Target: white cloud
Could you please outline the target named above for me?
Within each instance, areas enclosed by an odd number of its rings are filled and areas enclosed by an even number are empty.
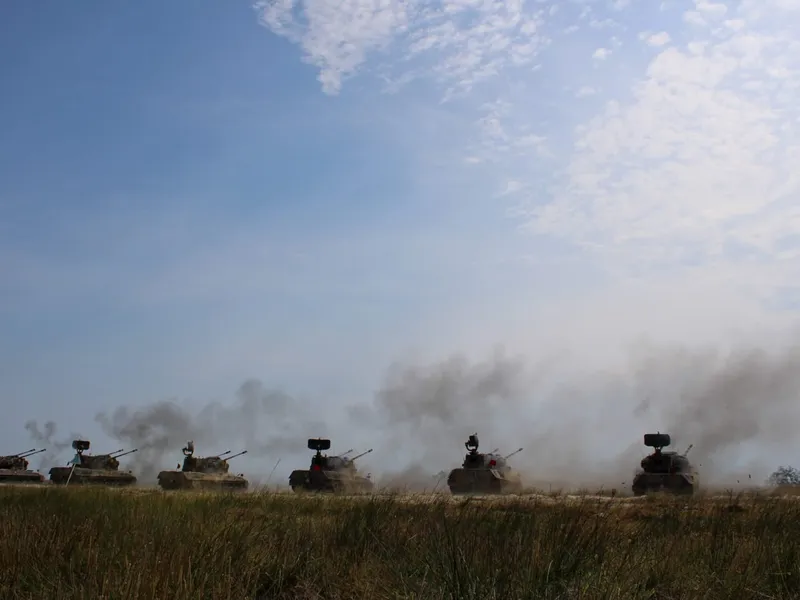
[[[264,23],[281,35],[290,35],[319,66],[326,91],[337,91],[342,79],[367,65],[367,54],[392,42],[394,50],[380,60],[403,73],[433,77],[449,99],[456,90],[484,116],[476,120],[478,144],[468,150],[470,164],[491,163],[502,170],[497,186],[513,180],[537,192],[526,212],[530,231],[560,238],[617,267],[640,270],[692,264],[738,264],[745,256],[762,260],[792,260],[795,250],[790,241],[800,225],[791,203],[799,185],[793,169],[800,155],[795,98],[800,82],[800,56],[792,25],[798,22],[800,2],[785,0],[721,2],[694,0],[682,16],[686,24],[680,31],[652,29],[639,37],[660,51],[636,80],[603,80],[605,102],[599,113],[591,117],[545,90],[546,81],[514,69],[520,65],[533,66],[534,58],[570,81],[571,98],[600,95],[589,64],[576,63],[559,40],[585,22],[594,32],[578,39],[585,45],[596,39],[592,59],[603,60],[625,43],[625,2],[575,6],[552,2],[445,0],[436,8],[421,2],[400,3],[349,0],[335,6],[320,2],[259,2]],[[541,165],[544,158],[566,160],[548,183],[525,177],[526,164]],[[604,77],[638,68],[635,60],[620,53]],[[651,26],[661,23],[660,11],[679,8],[665,3],[653,9]],[[609,26],[623,33],[601,40],[594,38]],[[552,109],[571,118],[555,129]],[[430,59],[422,67],[414,61],[423,55]],[[560,55],[568,62],[555,66]]]
[[[405,3],[402,13],[389,2],[369,4],[381,8],[399,22],[397,33],[381,25],[368,35],[339,25],[340,21],[370,24],[372,16],[354,20],[355,4],[338,5],[339,16],[326,18],[320,3],[306,2],[301,10],[315,29],[296,16],[301,9],[285,3],[264,21],[281,35],[287,35],[272,23],[293,23],[295,40],[320,67],[323,79],[340,85],[343,78],[369,66],[369,52],[387,69],[430,79],[447,98],[459,91],[459,114],[475,114],[474,144],[461,156],[467,168],[491,167],[498,196],[530,198],[517,213],[537,245],[545,235],[578,249],[587,263],[614,278],[643,277],[654,290],[668,273],[673,286],[697,286],[711,274],[722,298],[735,292],[757,307],[787,290],[800,254],[800,212],[796,208],[800,183],[794,167],[800,158],[799,111],[793,101],[800,87],[800,45],[794,38],[800,14],[800,2],[782,0],[723,2],[696,0],[690,3],[637,4],[651,13],[649,23],[620,10],[626,3],[486,2],[445,0],[436,10],[420,3]],[[638,36],[658,53],[649,62],[617,50],[636,37],[643,24],[647,30]],[[677,23],[664,29],[664,11],[674,11]],[[600,70],[591,65],[610,56],[614,48],[614,58]],[[347,62],[336,48],[341,46],[359,61]],[[542,64],[541,78],[530,69]]]
[[[722,3],[709,2],[705,0],[695,0],[696,10],[700,13],[712,19],[719,19],[725,16],[728,10],[726,5]]]
[[[603,112],[580,129],[575,152],[568,169],[569,184],[553,203],[533,209],[532,228],[596,247],[617,257],[623,254],[635,262],[674,263],[685,253],[687,260],[737,262],[732,249],[775,261],[794,259],[800,246],[792,238],[800,233],[796,204],[800,187],[795,167],[800,154],[797,119],[800,114],[789,99],[800,83],[796,45],[788,27],[783,31],[743,25],[753,17],[745,12],[741,23],[720,40],[703,39],[711,32],[699,32],[687,52],[672,47],[663,51],[650,63],[645,76],[633,87],[633,101],[623,105],[610,101]],[[720,16],[724,11],[707,3],[697,2],[704,13]],[[779,276],[770,282],[780,286]]]
[[[690,10],[692,11],[687,11],[683,14],[683,18],[685,22],[693,26],[702,27],[706,25],[706,21],[701,12],[694,10]]]
[[[670,42],[671,38],[669,34],[665,31],[663,31],[658,33],[649,35],[645,39],[648,45],[652,46],[657,47],[663,46]]]
[[[497,198],[513,194],[525,188],[525,184],[521,182],[516,180],[509,180],[505,185],[504,189],[495,195]]]
[[[436,59],[426,72],[450,87],[447,95],[470,90],[475,83],[495,75],[508,66],[522,67],[531,63],[548,40],[539,33],[544,20],[553,14],[543,8],[532,11],[525,9],[525,0],[443,0],[438,8],[423,0],[341,0],[337,2],[282,0],[260,0],[253,6],[258,10],[261,22],[272,31],[302,46],[307,61],[320,68],[319,78],[326,93],[339,93],[343,81],[365,65],[371,52],[388,50],[391,43],[400,46],[398,57],[403,63],[425,58],[435,52]]]
[[[611,54],[611,50],[604,48],[597,48],[592,55],[592,58],[599,60],[603,60],[607,58]]]

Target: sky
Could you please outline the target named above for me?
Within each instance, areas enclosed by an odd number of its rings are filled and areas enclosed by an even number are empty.
[[[257,478],[275,469],[276,481],[308,463],[307,437],[331,435],[334,450],[375,448],[364,467],[377,473],[435,473],[461,462],[463,441],[476,430],[488,446],[526,447],[514,460],[537,478],[631,471],[643,454],[642,433],[666,429],[716,475],[732,477],[797,461],[800,445],[790,424],[800,416],[800,359],[796,350],[800,237],[798,105],[800,3],[796,0],[686,1],[620,0],[347,0],[106,3],[92,0],[77,4],[49,1],[0,5],[0,128],[0,394],[7,417],[0,425],[5,452],[49,445],[37,468],[68,460],[73,434],[90,438],[95,451],[140,446],[133,465],[148,476],[178,461],[190,435],[201,454],[249,448],[237,465]]]

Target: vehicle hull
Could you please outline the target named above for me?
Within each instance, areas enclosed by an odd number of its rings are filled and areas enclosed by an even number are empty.
[[[0,483],[12,483],[16,484],[25,483],[33,483],[40,484],[45,482],[45,477],[40,473],[35,471],[27,470],[0,469]]]
[[[635,496],[641,496],[648,493],[661,492],[679,495],[691,495],[696,494],[699,490],[699,477],[695,474],[671,474],[649,473],[639,473],[634,478],[632,484],[632,491]]]
[[[520,475],[515,472],[505,474],[493,469],[475,469],[455,468],[448,474],[447,483],[452,495],[479,494],[517,494],[522,492],[523,487]]]
[[[159,486],[165,490],[204,490],[227,491],[246,491],[249,487],[249,481],[242,476],[226,474],[187,472],[174,470],[160,472],[157,477]]]
[[[334,471],[295,470],[290,474],[289,481],[290,486],[295,493],[306,493],[311,492],[357,494],[370,493],[374,488],[374,483],[368,478],[361,476],[347,476]]]
[[[137,477],[131,473],[122,471],[95,469],[89,469],[78,467],[73,468],[64,466],[66,467],[52,467],[49,472],[51,483],[58,485],[94,485],[117,486],[130,486],[137,483]]]

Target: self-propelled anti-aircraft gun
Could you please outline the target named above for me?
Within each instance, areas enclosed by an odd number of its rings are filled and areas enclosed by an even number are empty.
[[[653,448],[654,452],[643,458],[640,464],[641,469],[635,476],[632,483],[632,491],[635,496],[641,496],[649,492],[661,491],[674,494],[692,495],[699,490],[699,474],[694,466],[686,456],[691,449],[692,445],[683,453],[672,451],[665,452],[661,450],[671,444],[671,439],[669,434],[656,433],[644,435],[644,445]]]
[[[359,474],[354,462],[361,457],[372,452],[372,448],[351,458],[346,457],[352,450],[339,455],[331,456],[324,455],[321,451],[330,449],[331,442],[326,438],[308,439],[308,448],[315,451],[309,470],[295,470],[290,474],[289,483],[293,491],[297,493],[308,492],[324,492],[353,494],[368,493],[373,490],[374,485],[369,477]]]
[[[45,479],[41,473],[28,469],[29,464],[28,457],[47,451],[44,449],[31,449],[27,451],[12,455],[0,456],[0,483],[44,483]]]
[[[455,495],[468,494],[499,494],[518,493],[522,491],[523,485],[520,474],[508,464],[507,459],[524,449],[520,448],[514,452],[505,456],[496,454],[496,450],[490,453],[478,453],[479,442],[477,433],[470,435],[465,445],[468,451],[460,468],[453,469],[448,475],[447,483],[451,493]]]
[[[175,470],[169,470],[160,472],[157,477],[159,486],[165,490],[175,490],[198,489],[225,491],[245,491],[249,486],[249,481],[241,474],[229,474],[229,460],[247,453],[247,449],[227,457],[224,457],[232,451],[228,450],[218,455],[207,457],[200,457],[194,456],[194,441],[189,441],[186,447],[182,449],[184,456],[183,465],[178,465]]]
[[[72,485],[91,484],[111,486],[127,486],[134,485],[138,478],[129,471],[120,471],[118,459],[122,457],[138,451],[137,449],[127,451],[120,449],[107,454],[93,455],[84,454],[90,447],[90,440],[73,440],[72,448],[76,450],[76,454],[67,466],[52,467],[49,472],[51,483],[59,485]]]

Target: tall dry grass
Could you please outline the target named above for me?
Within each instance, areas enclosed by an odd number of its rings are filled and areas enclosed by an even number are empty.
[[[114,489],[0,488],[0,599],[132,598],[197,599],[436,599],[657,598],[800,598],[800,501],[757,498],[725,500],[650,498],[635,502],[601,499],[574,502],[524,499],[496,501],[382,497],[356,499],[265,494],[226,495],[158,492],[127,494]]]

